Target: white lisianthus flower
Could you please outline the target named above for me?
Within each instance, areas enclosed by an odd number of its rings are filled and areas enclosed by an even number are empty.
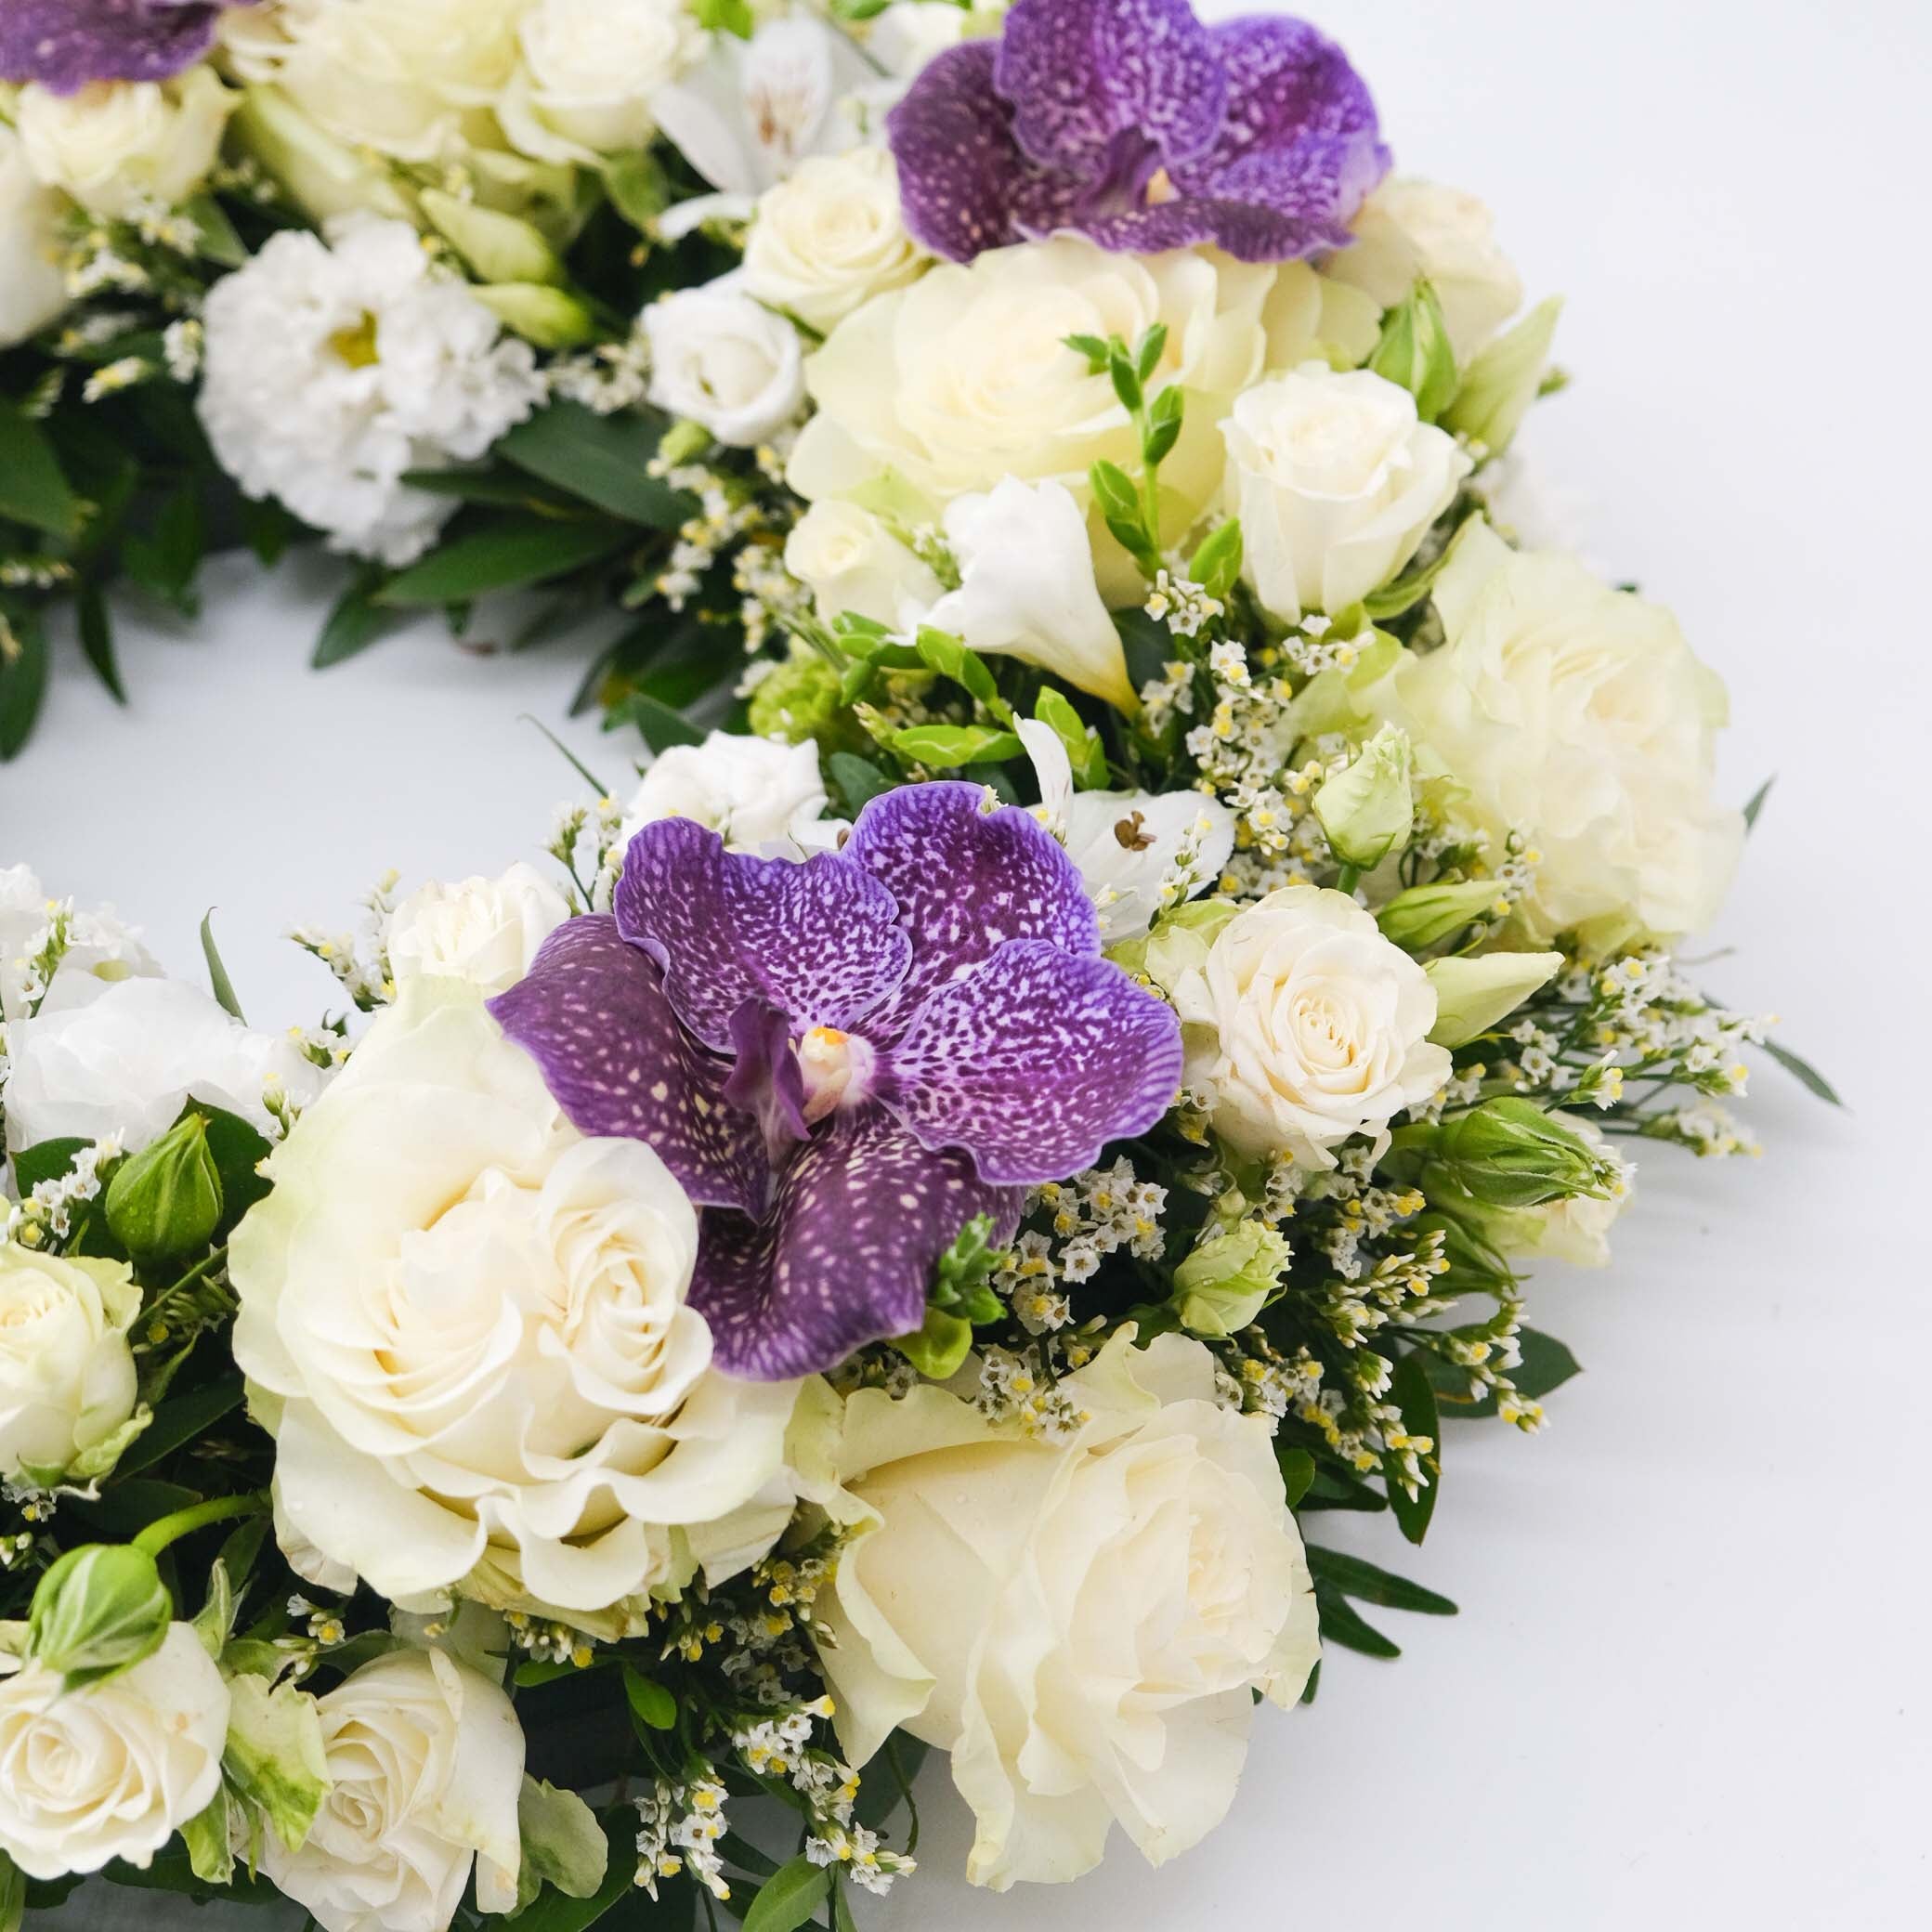
[[[1437,999],[1420,965],[1380,933],[1374,918],[1344,893],[1291,885],[1243,909],[1221,929],[1201,964],[1184,973],[1171,987],[1188,1051],[1186,1084],[1214,1094],[1213,1127],[1230,1145],[1246,1154],[1283,1153],[1308,1168],[1334,1168],[1333,1147],[1358,1135],[1373,1135],[1380,1156],[1392,1116],[1432,1097],[1452,1071],[1450,1054],[1427,1038],[1437,1018]]]
[[[40,332],[66,310],[70,301],[59,260],[63,246],[58,227],[64,207],[59,196],[38,180],[29,165],[20,137],[7,124],[0,122],[0,348],[9,347]]]
[[[1327,259],[1325,273],[1367,293],[1385,309],[1406,300],[1418,278],[1427,278],[1434,288],[1458,365],[1465,367],[1520,307],[1524,294],[1519,274],[1495,241],[1493,212],[1477,197],[1456,189],[1413,177],[1390,177],[1369,195],[1353,221],[1354,244]]]
[[[141,1292],[123,1262],[80,1257],[62,1259],[0,1240],[0,1480],[17,1481],[26,1472],[66,1473],[86,1451],[107,1441],[133,1416],[137,1402],[137,1373],[126,1336],[140,1310]]]
[[[685,1299],[697,1250],[696,1211],[657,1155],[636,1140],[585,1140],[565,1120],[531,1059],[502,1035],[476,989],[454,979],[419,978],[371,1028],[345,1071],[272,1156],[273,1193],[250,1212],[229,1245],[240,1304],[233,1351],[278,1441],[274,1490],[284,1520],[320,1559],[350,1567],[390,1599],[414,1602],[460,1585],[486,1560],[540,1601],[575,1612],[601,1611],[652,1587],[681,1586],[717,1547],[743,1548],[747,1508],[776,1537],[791,1507],[781,1473],[783,1436],[799,1384],[741,1382],[712,1370],[711,1330]]]
[[[194,1631],[185,1623],[174,1623],[155,1652],[111,1677],[69,1691],[60,1674],[31,1662],[0,1682],[0,1848],[30,1878],[48,1880],[98,1870],[117,1858],[144,1870],[176,1830],[209,1806],[219,1787],[229,1706],[228,1688]]]
[[[46,1012],[86,1003],[109,985],[135,976],[160,976],[160,968],[141,941],[139,932],[124,924],[107,906],[68,914],[67,943],[49,985],[42,986],[29,961],[44,942],[59,904],[48,897],[35,874],[24,864],[0,869],[0,1022],[22,1018],[31,1003]]]
[[[184,982],[137,976],[108,985],[85,1005],[50,1007],[8,1029],[12,1065],[6,1092],[7,1142],[15,1150],[65,1137],[97,1140],[119,1132],[129,1154],[139,1150],[172,1127],[189,1098],[235,1113],[266,1132],[274,1123],[263,1097],[272,1087],[299,1106],[317,1090],[322,1076],[291,1040],[255,1032],[231,1018],[210,995]]]
[[[1006,476],[986,492],[959,496],[946,508],[943,529],[959,569],[960,584],[933,606],[924,620],[984,654],[1010,655],[1045,670],[1127,711],[1138,709],[1120,638],[1098,589],[1084,514],[1070,490],[1056,481],[1032,483]]]
[[[705,55],[711,41],[685,0],[536,0],[518,25],[523,59],[496,103],[496,112],[511,143],[521,152],[544,163],[593,164],[604,154],[642,150],[656,132],[651,99]]]
[[[653,363],[649,400],[671,414],[698,423],[722,443],[751,449],[768,439],[796,414],[803,399],[803,354],[795,326],[735,288],[714,284],[675,292],[652,304],[642,316]]]
[[[1501,843],[1513,829],[1529,837],[1536,854],[1532,885],[1518,920],[1533,941],[1575,931],[1592,945],[1613,946],[1640,933],[1666,937],[1699,931],[1716,916],[1743,847],[1743,816],[1711,799],[1716,732],[1728,714],[1722,682],[1695,658],[1675,619],[1664,607],[1607,587],[1571,556],[1513,551],[1484,524],[1468,529],[1433,592],[1446,637],[1442,649],[1402,661],[1391,681],[1369,701],[1427,746],[1463,790],[1456,809]]]
[[[945,593],[938,577],[879,516],[855,503],[829,498],[807,508],[789,535],[784,551],[785,568],[812,592],[819,617],[829,623],[850,611],[897,630],[916,624]]]
[[[422,975],[445,975],[465,980],[489,994],[501,993],[525,977],[542,942],[570,915],[568,905],[555,886],[532,867],[519,861],[495,880],[474,876],[456,884],[430,883],[398,904],[386,921],[385,948],[396,983]]]
[[[219,460],[250,497],[277,497],[304,520],[329,533],[330,548],[401,566],[427,549],[455,508],[454,500],[411,489],[401,481],[407,472],[476,458],[542,400],[543,388],[529,345],[504,337],[496,318],[462,282],[437,270],[408,224],[359,217],[336,228],[333,246],[309,233],[279,233],[242,268],[216,282],[206,302],[203,378],[198,409]]]
[[[1470,458],[1445,431],[1418,421],[1415,399],[1406,389],[1366,370],[1341,372],[1313,361],[1245,391],[1221,426],[1227,452],[1226,506],[1242,525],[1246,573],[1267,609],[1292,624],[1310,611],[1336,613],[1390,581],[1412,556],[1472,466]]]
[[[1542,1256],[1593,1269],[1607,1267],[1612,1258],[1609,1235],[1631,1198],[1633,1168],[1622,1162],[1622,1180],[1603,1197],[1588,1194],[1563,1197],[1534,1208],[1519,1210],[1484,1209],[1477,1216],[1484,1235],[1505,1256]],[[1613,1144],[1587,1116],[1573,1112],[1563,1115],[1564,1126],[1586,1140],[1599,1156],[1615,1159]]]
[[[277,1888],[307,1909],[325,1932],[446,1932],[476,1867],[477,1907],[488,1915],[515,1908],[521,1855],[517,1818],[525,1750],[523,1734],[507,1696],[495,1683],[437,1649],[392,1651],[363,1666],[317,1702],[330,1785],[304,1845],[291,1852],[272,1832],[261,1834],[260,1864]]]
[[[932,261],[904,227],[894,163],[889,150],[862,146],[839,156],[811,157],[761,197],[745,252],[742,285],[761,301],[792,314],[825,333],[869,297],[913,281]]]
[[[645,825],[670,817],[688,818],[717,832],[728,847],[763,855],[796,857],[833,845],[841,825],[826,816],[829,804],[815,741],[798,742],[713,730],[701,744],[669,747],[654,758],[630,804],[621,831],[626,841]]]
[[[1171,1334],[1137,1351],[1130,1328],[1058,1387],[1082,1417],[1071,1439],[1054,1443],[986,1419],[963,1397],[927,1384],[899,1402],[868,1390],[848,1399],[835,1463],[846,1491],[832,1507],[857,1526],[839,1562],[835,1601],[820,1605],[821,1663],[836,1695],[841,1736],[853,1763],[864,1763],[896,1725],[951,1755],[952,1777],[978,1823],[966,1875],[999,1890],[1019,1881],[1068,1881],[1096,1865],[1116,1821],[1154,1864],[1192,1847],[1227,1814],[1244,1762],[1257,1690],[1285,1706],[1299,1695],[1318,1651],[1312,1587],[1264,1417],[1242,1416],[1215,1401],[1215,1358],[1199,1341]]]
[[[16,125],[27,165],[41,182],[66,193],[91,212],[112,219],[127,215],[143,200],[174,208],[200,189],[215,161],[226,124],[239,99],[207,66],[198,66],[165,83],[93,83],[70,95],[58,95],[33,83],[20,89],[15,107]]]

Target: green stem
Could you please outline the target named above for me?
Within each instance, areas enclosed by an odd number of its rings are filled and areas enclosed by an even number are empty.
[[[1352,894],[1360,879],[1360,868],[1352,865],[1343,865],[1338,878],[1337,889],[1345,894]]]
[[[172,1513],[149,1525],[134,1540],[134,1546],[153,1558],[176,1541],[209,1524],[237,1517],[262,1513],[270,1507],[270,1493],[264,1491],[243,1495],[211,1498]]]

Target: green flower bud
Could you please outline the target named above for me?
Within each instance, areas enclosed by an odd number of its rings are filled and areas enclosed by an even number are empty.
[[[532,282],[504,282],[472,287],[470,294],[490,310],[516,334],[542,349],[568,349],[581,346],[595,339],[598,331],[594,318],[581,301],[559,289]]]
[[[1456,363],[1440,303],[1430,283],[1418,280],[1408,298],[1388,313],[1384,320],[1380,338],[1368,364],[1369,370],[1410,391],[1416,399],[1418,416],[1425,423],[1435,424],[1458,392]]]
[[[207,1140],[207,1122],[200,1114],[189,1114],[161,1138],[123,1164],[114,1173],[106,1191],[106,1216],[112,1234],[137,1260],[163,1260],[206,1246],[220,1221],[225,1204],[221,1179]]]
[[[1428,1193],[1432,1173],[1488,1208],[1522,1208],[1581,1195],[1607,1200],[1615,1191],[1621,1177],[1614,1163],[1574,1128],[1523,1098],[1504,1095],[1444,1121],[1437,1131],[1432,1158],[1424,1170],[1423,1186]]]
[[[421,208],[433,226],[456,250],[478,279],[485,283],[560,285],[567,278],[562,260],[536,228],[520,218],[433,189],[421,191]]]
[[[132,1546],[89,1545],[66,1553],[44,1574],[35,1591],[29,1614],[28,1657],[62,1675],[69,1690],[105,1678],[136,1665],[161,1647],[173,1617],[173,1604],[150,1555]]]
[[[1181,1325],[1196,1335],[1211,1338],[1228,1337],[1249,1325],[1273,1298],[1291,1254],[1290,1243],[1280,1233],[1249,1220],[1201,1241],[1176,1269],[1174,1303]]]
[[[1562,303],[1560,297],[1547,299],[1475,357],[1445,420],[1448,427],[1483,444],[1493,456],[1506,450],[1542,385]]]
[[[1427,962],[1424,970],[1438,998],[1438,1016],[1427,1038],[1435,1044],[1455,1049],[1488,1032],[1559,973],[1565,963],[1563,954],[1501,951],[1474,957],[1446,958]]]
[[[1495,907],[1502,890],[1495,880],[1474,880],[1456,882],[1442,881],[1411,888],[1397,894],[1377,911],[1377,920],[1385,937],[1409,952],[1417,953],[1446,938]]]
[[[1347,767],[1325,781],[1313,796],[1312,808],[1334,851],[1343,863],[1366,872],[1406,847],[1414,822],[1410,740],[1398,726],[1385,724]]]
[[[893,1344],[921,1375],[938,1382],[946,1380],[959,1371],[971,1349],[973,1335],[971,1324],[963,1317],[929,1306],[920,1330],[896,1338]]]

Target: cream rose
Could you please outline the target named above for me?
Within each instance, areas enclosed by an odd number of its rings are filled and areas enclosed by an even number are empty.
[[[250,1213],[231,1241],[231,1273],[241,1302],[233,1349],[278,1443],[274,1491],[292,1533],[323,1560],[350,1567],[391,1599],[416,1599],[460,1586],[480,1564],[564,1611],[599,1612],[654,1586],[681,1584],[718,1547],[742,1547],[747,1507],[777,1535],[790,1509],[780,1473],[784,1434],[799,1385],[742,1383],[711,1369],[710,1328],[685,1300],[697,1247],[696,1212],[656,1155],[637,1141],[583,1139],[563,1117],[531,1059],[503,1038],[475,987],[449,978],[411,980],[358,1048],[346,1069],[273,1155],[274,1192]]]
[[[543,940],[569,916],[569,907],[560,893],[532,867],[519,861],[495,881],[476,876],[456,884],[429,883],[395,907],[386,928],[386,951],[396,982],[427,974],[461,978],[491,994],[503,992],[524,977]]]
[[[1245,391],[1221,426],[1227,454],[1226,505],[1241,521],[1247,573],[1264,607],[1291,624],[1310,611],[1336,613],[1390,581],[1410,559],[1472,466],[1469,457],[1444,430],[1418,422],[1414,397],[1405,389],[1366,370],[1342,373],[1314,361]]]
[[[806,158],[789,177],[762,195],[745,251],[743,286],[759,300],[794,314],[823,333],[870,297],[912,281],[932,260],[904,228],[894,158],[883,148],[859,147],[841,155]]]
[[[1257,1689],[1283,1705],[1299,1696],[1318,1652],[1312,1587],[1264,1418],[1241,1416],[1215,1402],[1214,1357],[1197,1340],[1168,1334],[1140,1352],[1124,1335],[1058,1387],[1083,1414],[1077,1433],[1058,1444],[986,1420],[966,1399],[927,1384],[899,1403],[874,1390],[848,1400],[836,1462],[857,1533],[842,1553],[820,1659],[837,1697],[841,1735],[854,1762],[864,1763],[895,1725],[951,1754],[952,1778],[977,1819],[968,1878],[1000,1890],[1019,1880],[1066,1881],[1095,1866],[1116,1821],[1155,1864],[1193,1847],[1226,1815],[1243,1766]]]
[[[15,105],[18,134],[28,166],[39,180],[68,194],[93,213],[111,218],[126,215],[144,199],[173,208],[201,188],[215,160],[227,120],[239,99],[207,67],[197,67],[168,83],[95,83],[71,95],[57,95],[35,84],[21,89]]]
[[[1519,916],[1533,941],[1575,931],[1593,946],[1613,946],[1639,933],[1668,937],[1700,930],[1715,917],[1738,860],[1743,830],[1741,814],[1717,806],[1711,796],[1716,733],[1728,715],[1722,682],[1697,659],[1668,610],[1604,585],[1572,557],[1514,551],[1482,523],[1463,537],[1433,593],[1446,639],[1442,649],[1404,661],[1369,701],[1429,749],[1465,793],[1460,809],[1500,847],[1510,830],[1522,831],[1535,846],[1534,882]]]
[[[227,1685],[192,1628],[176,1622],[156,1651],[124,1672],[71,1691],[58,1673],[32,1662],[0,1681],[0,1847],[28,1877],[44,1880],[96,1871],[117,1858],[144,1870],[176,1830],[209,1806],[219,1785],[230,1701]]]
[[[854,503],[829,498],[808,507],[789,536],[783,556],[787,569],[812,592],[819,617],[829,622],[850,611],[895,629],[918,620],[945,592],[938,577],[878,516]]]
[[[0,348],[11,346],[40,332],[67,309],[69,298],[60,264],[62,246],[59,227],[63,205],[59,196],[37,180],[29,165],[20,138],[11,127],[0,122]]]
[[[1495,241],[1493,214],[1480,199],[1461,190],[1414,177],[1385,180],[1365,201],[1353,224],[1356,242],[1326,262],[1327,275],[1365,292],[1386,309],[1406,299],[1417,279],[1427,277],[1435,290],[1458,364],[1465,366],[1520,307],[1523,293],[1520,276]]]
[[[89,1451],[112,1437],[134,1414],[137,1399],[137,1374],[126,1335],[140,1310],[141,1295],[124,1262],[85,1258],[61,1259],[0,1240],[0,1481],[65,1474]]]
[[[728,846],[767,856],[801,856],[807,850],[830,845],[838,829],[825,819],[829,803],[820,771],[817,746],[809,739],[795,745],[759,737],[714,731],[699,745],[670,747],[654,759],[632,801],[622,829],[627,839],[646,824],[672,817],[689,818],[719,833]]]
[[[1178,975],[1172,989],[1188,1049],[1187,1085],[1212,1092],[1214,1129],[1242,1153],[1285,1153],[1305,1166],[1335,1167],[1334,1147],[1359,1134],[1371,1134],[1384,1146],[1391,1116],[1431,1097],[1450,1074],[1450,1055],[1426,1038],[1436,1020],[1437,999],[1420,966],[1381,934],[1373,917],[1346,894],[1298,885],[1274,892],[1225,922],[1201,962]]]
[[[803,358],[797,331],[791,323],[735,289],[713,284],[670,294],[646,310],[643,319],[652,359],[650,401],[670,413],[699,424],[723,444],[751,448],[766,440],[793,417],[803,399]]]
[[[316,1701],[331,1784],[304,1845],[292,1853],[273,1833],[263,1833],[258,1856],[274,1886],[308,1911],[325,1932],[445,1932],[476,1865],[477,1906],[489,1915],[514,1909],[520,1856],[517,1806],[523,1773],[524,1738],[509,1700],[496,1684],[438,1650],[410,1650],[380,1656]]]

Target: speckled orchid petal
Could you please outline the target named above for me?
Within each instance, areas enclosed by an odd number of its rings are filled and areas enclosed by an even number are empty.
[[[698,1259],[689,1299],[711,1327],[715,1366],[748,1380],[779,1380],[828,1370],[868,1341],[910,1332],[921,1324],[932,1267],[967,1221],[982,1212],[993,1216],[995,1242],[1005,1243],[1017,1226],[1023,1197],[1018,1189],[991,1186],[979,1180],[964,1155],[932,1153],[881,1107],[870,1106],[842,1116],[799,1150],[783,1173],[770,1214],[761,1222],[735,1213],[709,1213],[703,1218]]]
[[[1013,238],[1012,201],[1019,155],[1012,132],[1011,110],[994,88],[995,46],[976,39],[942,52],[928,63],[887,118],[888,134],[901,185],[902,208],[907,230],[924,246],[946,259],[964,261]]]
[[[651,1146],[695,1203],[761,1211],[770,1193],[769,1168],[758,1119],[724,1101],[731,1065],[706,1053],[682,1028],[657,967],[640,949],[625,942],[607,915],[570,919],[542,944],[526,978],[488,1004],[503,1031],[533,1057],[552,1095],[573,1124],[587,1135],[634,1138]]]
[[[669,819],[645,826],[631,841],[613,906],[619,933],[659,961],[676,1014],[699,1039],[720,1052],[734,1051],[731,1021],[747,1000],[758,1000],[786,1015],[799,1031],[817,1025],[850,1029],[891,997],[906,975],[912,945],[896,927],[900,913],[889,890],[839,855],[819,855],[801,863],[728,852],[718,834],[689,820]]]
[[[56,94],[70,94],[93,82],[158,82],[174,76],[202,59],[211,48],[222,6],[185,0],[5,0],[0,6],[0,79],[14,83],[37,83]]]
[[[1052,835],[1018,806],[986,810],[985,788],[959,781],[935,781],[893,790],[868,803],[840,856],[881,882],[898,906],[900,927],[909,939],[910,966],[892,1000],[868,1019],[866,1032],[881,1047],[896,1037],[929,995],[961,978],[1009,941],[1037,937],[1071,955],[1092,958],[1100,953],[1098,920],[1077,868]]]
[[[1172,1008],[1134,984],[1121,969],[1103,958],[1076,958],[1043,940],[1008,943],[964,980],[942,988],[923,1004],[881,1065],[876,1092],[929,1149],[963,1147],[983,1181],[1023,1185],[1055,1181],[1093,1165],[1105,1142],[1143,1132],[1164,1115],[1180,1088],[1182,1062],[1180,1024]]]

